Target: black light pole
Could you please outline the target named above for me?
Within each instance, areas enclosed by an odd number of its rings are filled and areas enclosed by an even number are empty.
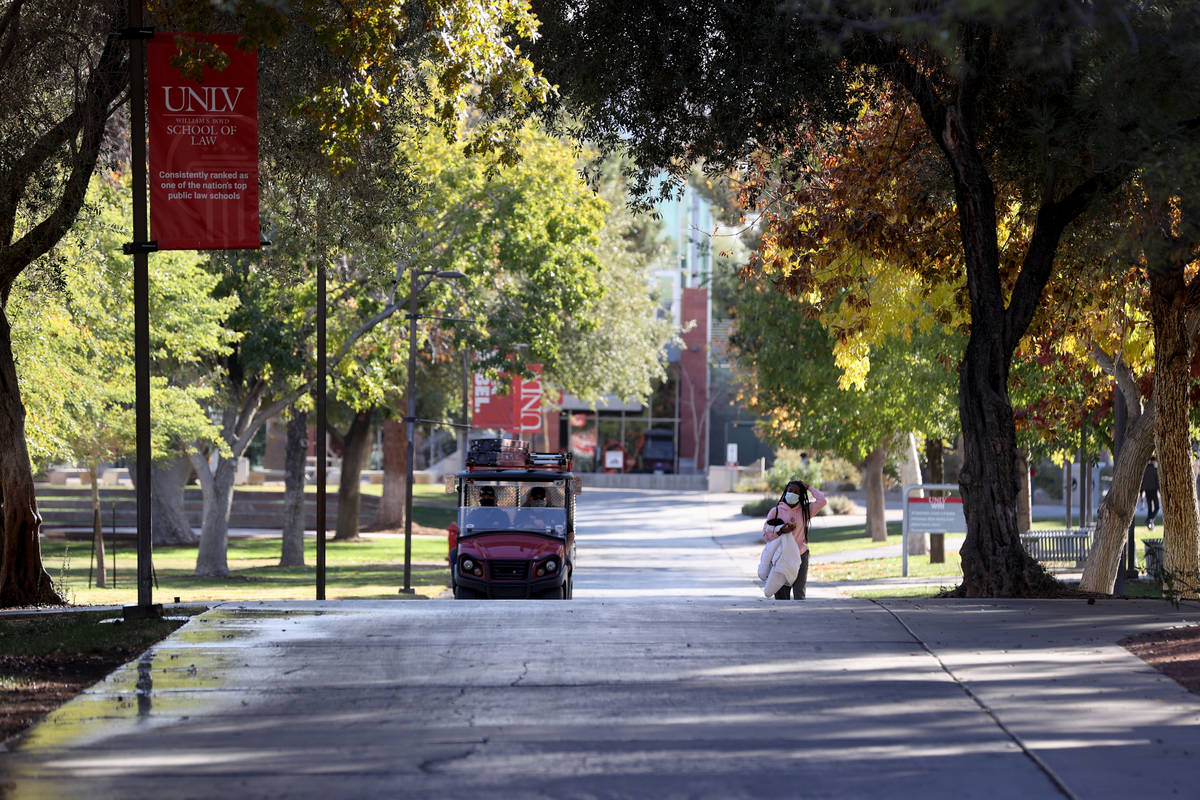
[[[325,258],[319,258],[317,269],[317,307],[316,311],[317,337],[317,380],[314,386],[315,406],[317,415],[315,448],[317,493],[316,501],[316,600],[325,600],[326,559],[327,429],[326,381],[327,359],[326,324],[327,283]]]
[[[404,586],[398,591],[403,594],[414,594],[415,590],[411,584],[411,552],[414,462],[415,454],[414,442],[415,434],[415,390],[414,383],[416,363],[416,346],[417,296],[434,278],[466,278],[465,274],[456,270],[422,271],[412,269],[410,275],[409,311],[407,316],[409,323],[409,346],[407,372],[407,412],[404,419],[406,424],[406,471],[404,525],[405,537],[404,562]],[[426,281],[418,287],[418,276],[428,276]]]
[[[143,28],[142,0],[129,0],[129,28],[124,37],[130,40],[130,110],[132,177],[133,241],[124,249],[132,254],[134,266],[135,382],[135,401],[137,520],[137,605],[123,608],[125,619],[162,616],[161,605],[152,604],[150,382],[150,360],[148,294],[148,253],[155,248],[148,240],[145,117],[145,40],[151,33]]]

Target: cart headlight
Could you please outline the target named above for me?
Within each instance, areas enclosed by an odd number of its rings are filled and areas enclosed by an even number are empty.
[[[545,565],[545,569],[548,573],[552,573],[556,571],[558,565],[555,559],[549,559]]]
[[[464,559],[462,563],[462,568],[467,571],[471,571],[474,566],[474,562],[470,559]]]

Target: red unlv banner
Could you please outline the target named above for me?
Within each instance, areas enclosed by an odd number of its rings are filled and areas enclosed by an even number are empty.
[[[151,234],[159,249],[254,249],[260,246],[258,195],[257,87],[257,54],[238,49],[236,34],[160,34],[151,39],[147,51]],[[205,67],[199,82],[183,76],[169,61],[179,51],[178,39],[196,39],[212,43],[229,57],[229,65],[221,71]]]
[[[542,388],[540,364],[527,364],[526,369],[532,373],[532,377],[526,378],[520,376],[504,375],[497,381],[482,374],[476,374],[474,380],[472,426],[476,428],[492,428],[514,433],[528,433],[540,431],[542,426]]]

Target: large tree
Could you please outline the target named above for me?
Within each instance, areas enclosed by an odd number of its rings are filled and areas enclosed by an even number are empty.
[[[1021,548],[1017,527],[1016,437],[1007,383],[1013,354],[1038,308],[1063,233],[1103,195],[1123,183],[1140,164],[1163,156],[1167,141],[1194,135],[1200,116],[1200,86],[1177,78],[1200,67],[1193,43],[1200,21],[1184,2],[1031,5],[1018,0],[879,6],[853,2],[789,5],[712,0],[668,6],[625,3],[587,5],[550,0],[536,5],[545,33],[533,57],[562,91],[562,106],[586,133],[608,142],[628,141],[641,166],[644,189],[659,171],[676,173],[699,158],[728,168],[758,149],[779,150],[793,146],[796,130],[850,115],[847,87],[856,80],[903,94],[915,105],[953,187],[970,310],[970,334],[960,373],[959,407],[965,450],[960,478],[968,524],[960,593],[971,596],[1035,594],[1050,588],[1044,572]],[[999,178],[1015,186],[1032,231],[1012,281],[1002,280]]]
[[[50,250],[74,223],[106,139],[106,129],[128,84],[127,43],[119,35],[127,25],[124,0],[104,0],[83,4],[50,0],[14,0],[0,9],[0,247],[0,496],[3,502],[3,530],[0,537],[0,606],[59,601],[41,564],[37,538],[40,525],[24,431],[24,413],[12,356],[7,302],[16,278],[35,260]],[[288,5],[264,0],[212,3],[205,0],[159,0],[148,3],[148,24],[162,23],[178,30],[243,32],[247,46],[273,47],[291,31],[304,30],[311,43],[306,57],[292,66],[300,84],[317,90],[272,96],[277,111],[311,121],[322,133],[317,146],[324,169],[345,169],[362,157],[361,134],[373,130],[395,92],[425,85],[412,79],[424,65],[433,63],[443,99],[437,116],[452,127],[469,101],[483,112],[471,138],[476,147],[506,150],[514,117],[546,94],[548,84],[534,73],[514,40],[532,35],[537,23],[519,0],[481,4],[436,0],[402,5],[370,1],[340,6],[334,14],[323,0],[296,0]],[[188,53],[194,65],[212,54]]]

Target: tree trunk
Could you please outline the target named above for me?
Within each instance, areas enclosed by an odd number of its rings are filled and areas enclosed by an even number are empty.
[[[303,566],[305,562],[304,543],[305,519],[305,472],[308,441],[307,436],[307,412],[294,410],[287,424],[287,435],[285,459],[285,509],[282,533],[281,555],[279,566]]]
[[[382,497],[372,526],[377,529],[397,529],[404,527],[405,483],[407,476],[407,425],[398,419],[388,418],[383,421],[383,484]]]
[[[1035,596],[1057,591],[1057,582],[1021,547],[1017,527],[1016,437],[1008,383],[1012,355],[1033,318],[1052,270],[1057,246],[1067,225],[1085,211],[1101,188],[1101,180],[1093,177],[1063,195],[1048,176],[1045,197],[1060,195],[1061,199],[1045,202],[1039,207],[1023,263],[1014,283],[1007,287],[1001,278],[995,189],[974,134],[980,101],[977,83],[990,48],[982,47],[972,52],[961,82],[942,95],[937,87],[888,53],[876,63],[912,94],[931,136],[945,156],[953,181],[970,305],[971,330],[960,369],[959,412],[964,448],[959,480],[968,530],[961,554],[964,580],[955,593],[966,597]]]
[[[226,577],[230,575],[227,562],[228,528],[236,472],[237,456],[230,458],[219,456],[215,472],[207,476],[207,465],[201,476],[202,489],[206,495],[206,506],[208,510],[205,515],[200,537],[195,576]]]
[[[926,479],[932,483],[945,483],[944,453],[944,441],[940,438],[928,437],[925,444],[926,466]]]
[[[1018,488],[1015,430],[1007,383],[1010,360],[1004,349],[1000,333],[979,314],[973,314],[974,323],[961,369],[959,398],[960,420],[963,431],[964,458],[959,477],[968,531],[961,550],[963,581],[957,593],[967,597],[1015,597],[1044,595],[1057,589],[1055,580],[1026,552],[1019,539],[1017,513]]]
[[[902,446],[904,450],[904,457],[900,471],[900,482],[902,487],[923,483],[915,437],[914,433],[909,433],[902,438]],[[908,540],[908,555],[926,555],[929,551],[929,533],[920,531],[909,531]],[[916,497],[924,497],[924,490],[917,491]]]
[[[372,411],[356,413],[343,442],[343,458],[338,493],[339,504],[336,532],[333,540],[353,540],[358,538],[361,500],[361,474],[370,452],[370,438]]]
[[[1150,301],[1155,343],[1154,402],[1157,415],[1155,441],[1162,485],[1164,570],[1165,579],[1174,585],[1164,590],[1182,597],[1196,598],[1200,573],[1200,518],[1197,511],[1189,428],[1189,397],[1191,350],[1186,327],[1186,289],[1182,267],[1151,267],[1150,272]]]
[[[41,561],[39,538],[41,518],[37,508],[32,469],[27,449],[24,424],[25,410],[21,402],[15,364],[11,347],[10,328],[5,311],[0,306],[0,508],[3,514],[2,538],[0,542],[0,607],[20,607],[63,603]]]
[[[1030,530],[1032,526],[1032,492],[1029,462],[1025,452],[1018,452],[1016,460],[1017,477],[1018,483],[1017,508],[1017,530],[1022,532]]]
[[[945,483],[945,464],[944,455],[945,451],[943,439],[936,437],[927,437],[925,446],[926,466],[926,479],[931,483]],[[945,550],[944,546],[945,534],[936,533],[929,535],[929,549],[930,563],[945,563]],[[942,496],[946,494],[944,490],[931,490],[930,496]]]
[[[186,485],[192,471],[192,463],[188,457],[180,456],[166,466],[151,465],[152,541],[154,545],[171,544],[195,544],[197,539],[185,509],[185,495]]]
[[[866,494],[867,509],[866,522],[866,532],[872,541],[886,541],[887,534],[883,482],[883,470],[888,450],[886,444],[881,444],[872,451],[862,465],[864,489]]]
[[[91,485],[91,493],[93,532],[93,548],[96,561],[95,584],[97,588],[106,588],[107,583],[101,511],[98,483],[98,466],[91,462],[88,466]]]
[[[1017,519],[1016,433],[1008,385],[1012,354],[1031,318],[1048,277],[1061,227],[1043,207],[1039,215],[1024,263],[1007,309],[999,269],[994,187],[977,152],[962,141],[967,132],[959,127],[963,121],[952,113],[946,116],[945,147],[955,174],[956,202],[966,263],[972,325],[960,371],[959,408],[963,445],[962,465],[958,476],[968,531],[960,552],[964,579],[956,593],[968,597],[1012,597],[1037,596],[1056,591],[1057,583],[1020,543]]]
[[[1156,412],[1154,404],[1148,403],[1146,408],[1135,418],[1131,412],[1124,439],[1113,469],[1112,485],[1101,503],[1097,516],[1095,540],[1086,562],[1080,584],[1081,591],[1112,594],[1125,551],[1128,529],[1134,516],[1144,470],[1153,449]],[[1137,407],[1129,403],[1131,410]]]

